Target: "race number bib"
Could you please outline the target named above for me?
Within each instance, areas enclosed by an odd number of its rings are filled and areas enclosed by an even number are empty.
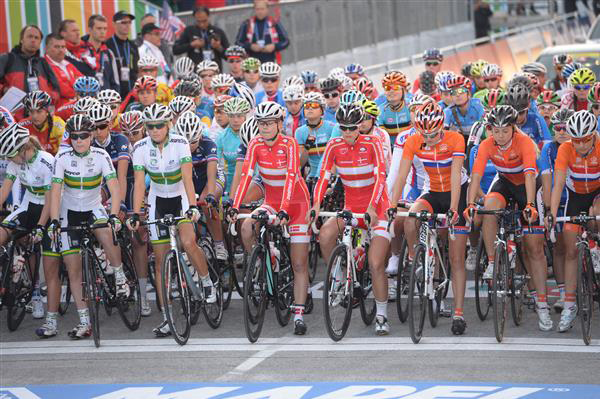
[[[121,71],[120,76],[121,81],[128,82],[130,78],[130,68],[126,67],[121,67]]]

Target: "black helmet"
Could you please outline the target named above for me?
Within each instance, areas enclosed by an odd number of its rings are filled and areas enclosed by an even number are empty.
[[[509,87],[506,96],[506,104],[511,106],[519,112],[526,110],[530,105],[530,93],[528,89],[524,85],[516,84]]]
[[[364,118],[364,108],[358,103],[351,103],[339,107],[336,113],[336,119],[338,123],[342,126],[355,126],[359,124]]]
[[[494,108],[487,114],[485,118],[485,122],[488,126],[495,127],[505,127],[515,125],[518,117],[518,113],[512,106],[508,105],[499,105]]]
[[[69,133],[76,132],[90,132],[95,129],[95,125],[89,117],[82,114],[78,114],[73,116],[68,119],[65,126],[65,130]]]
[[[429,95],[433,94],[436,90],[435,75],[432,71],[423,71],[419,76],[419,81],[421,90],[424,94]]]
[[[319,82],[319,86],[321,91],[324,92],[330,91],[337,90],[341,84],[339,80],[334,77],[326,77],[328,78],[321,79]]]

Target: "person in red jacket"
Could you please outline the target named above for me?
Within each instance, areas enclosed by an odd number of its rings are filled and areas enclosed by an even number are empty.
[[[76,93],[73,86],[77,78],[84,75],[72,64],[65,60],[66,48],[65,40],[58,34],[52,33],[46,37],[45,41],[46,51],[45,58],[48,63],[57,77],[59,86],[60,98],[56,104],[56,109],[76,97]]]

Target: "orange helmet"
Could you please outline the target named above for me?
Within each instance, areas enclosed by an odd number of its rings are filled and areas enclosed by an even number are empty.
[[[398,85],[405,88],[408,86],[408,81],[405,74],[399,71],[391,71],[386,73],[383,78],[381,83],[385,88],[385,86]]]
[[[136,81],[134,87],[135,90],[154,90],[158,87],[157,81],[156,79],[150,76],[140,76]]]
[[[436,133],[443,127],[444,121],[444,112],[440,106],[435,102],[427,102],[416,109],[414,127],[419,133],[427,135],[428,134]]]

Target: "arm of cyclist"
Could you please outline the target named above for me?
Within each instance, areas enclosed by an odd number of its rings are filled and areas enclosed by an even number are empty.
[[[459,218],[458,209],[459,202],[461,194],[461,181],[462,171],[464,160],[464,154],[460,155],[454,155],[451,166],[451,198],[449,211],[453,211],[453,215],[450,223],[453,224],[457,223]],[[462,142],[463,146],[464,149],[464,142]]]
[[[207,194],[210,195],[215,196],[216,188],[217,165],[217,161],[215,158],[214,160],[210,160],[207,164]]]
[[[552,189],[551,195],[550,206],[550,213],[555,221],[558,213],[558,209],[560,205],[561,198],[563,189],[565,184],[567,175],[565,170],[556,169],[554,176],[554,185]],[[552,227],[547,223],[548,228]],[[557,165],[558,168],[558,162]]]
[[[247,151],[246,157],[242,166],[239,185],[236,189],[233,206],[231,207],[235,210],[239,210],[239,208],[243,199],[246,194],[252,178],[254,171],[253,169],[257,161],[255,150],[257,141],[252,141]],[[236,215],[229,220],[233,223],[237,219]],[[237,169],[237,163],[236,166]]]
[[[395,181],[392,192],[392,200],[391,202],[393,208],[396,205],[401,197],[403,189],[406,183],[406,179],[410,171],[412,163],[412,159],[408,159],[403,156],[403,158],[400,162],[399,170],[398,175]]]
[[[146,189],[146,176],[143,167],[140,169],[134,169],[134,180],[133,203],[133,209],[134,215],[128,219],[127,224],[129,229],[135,231],[139,226],[139,219],[144,198]]]
[[[0,188],[0,206],[1,208],[10,194],[13,186],[14,181],[11,176],[6,175],[6,176],[1,187]]]
[[[333,152],[334,140],[330,140],[326,146],[325,153],[321,159],[319,177],[316,185],[314,189],[313,202],[313,206],[309,211],[306,217],[307,222],[310,222],[312,210],[315,214],[315,219],[318,217],[321,204],[327,190],[334,166],[335,157]]]
[[[194,222],[198,221],[200,217],[200,213],[196,205],[195,190],[192,177],[193,173],[192,169],[191,154],[189,157],[185,157],[181,159],[181,167],[182,179],[184,186],[186,194],[188,200],[189,208],[186,213]],[[189,150],[189,146],[187,146],[188,152]]]
[[[235,198],[236,193],[238,188],[239,187],[242,175],[242,171],[244,163],[243,161],[237,161],[233,179],[230,188],[229,198]]]
[[[117,163],[117,177],[120,193],[122,193],[121,202],[124,200],[124,195],[127,191],[127,174],[130,160],[128,159],[119,159]]]
[[[373,146],[375,158],[375,163],[373,172],[375,176],[375,181],[373,193],[368,206],[367,211],[370,217],[372,226],[376,225],[378,221],[376,209],[386,189],[386,169],[382,143],[377,137],[373,137]]]
[[[282,211],[287,214],[289,209],[292,196],[294,192],[294,185],[297,184],[299,178],[298,174],[300,169],[299,162],[298,146],[295,139],[290,139],[287,144],[287,168],[286,179],[284,185],[282,201],[280,207],[280,212]],[[288,220],[280,218],[282,223],[286,224]]]

